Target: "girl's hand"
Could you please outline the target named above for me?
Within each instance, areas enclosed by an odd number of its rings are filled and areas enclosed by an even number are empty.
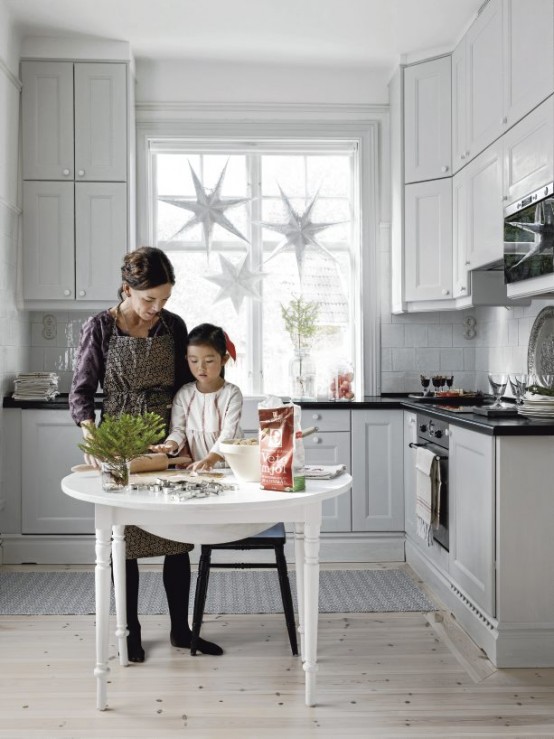
[[[160,453],[164,453],[170,455],[175,454],[178,450],[178,444],[173,439],[162,444],[152,445],[148,448],[153,452]]]
[[[224,459],[218,455],[214,453],[209,453],[206,457],[191,464],[186,468],[194,472],[207,471],[211,470],[216,463]]]

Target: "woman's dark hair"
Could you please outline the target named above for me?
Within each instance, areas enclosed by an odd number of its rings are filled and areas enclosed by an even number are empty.
[[[145,290],[169,283],[175,285],[175,276],[173,266],[165,253],[160,249],[153,247],[141,247],[125,255],[121,271],[122,281],[137,290]],[[118,294],[121,300],[123,296],[123,287],[121,287]]]
[[[188,335],[188,346],[196,346],[207,345],[213,348],[219,354],[223,357],[228,353],[226,337],[222,328],[208,323],[203,323],[192,329]],[[220,375],[224,378],[224,367],[222,367]]]

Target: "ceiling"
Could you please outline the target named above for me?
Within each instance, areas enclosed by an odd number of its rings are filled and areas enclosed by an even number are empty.
[[[321,65],[393,68],[404,55],[413,55],[435,49],[451,48],[474,17],[483,0],[3,0],[24,35],[59,36],[82,35],[129,42],[135,58],[158,59],[186,59],[243,62],[257,62],[296,65]]]

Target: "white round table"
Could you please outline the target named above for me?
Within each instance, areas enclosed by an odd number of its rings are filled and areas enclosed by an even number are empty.
[[[116,609],[116,631],[121,665],[128,665],[127,654],[125,608],[125,557],[124,526],[133,524],[159,535],[179,541],[204,544],[232,541],[254,534],[277,522],[294,523],[300,643],[305,678],[306,704],[313,707],[316,697],[318,597],[319,593],[319,548],[323,501],[350,490],[352,477],[344,473],[331,480],[308,480],[306,492],[289,493],[261,490],[258,483],[236,483],[236,487],[219,495],[176,502],[163,495],[137,490],[116,493],[103,491],[99,476],[68,475],[61,482],[62,491],[72,497],[95,505],[96,553],[95,582],[96,610],[96,665],[94,674],[97,679],[97,709],[107,709],[108,633],[110,590],[110,545],[112,555]],[[236,482],[231,475],[226,475],[224,482]]]

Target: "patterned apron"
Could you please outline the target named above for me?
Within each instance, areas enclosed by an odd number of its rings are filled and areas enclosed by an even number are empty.
[[[175,347],[173,337],[162,316],[159,317],[167,333],[161,336],[142,338],[119,334],[114,321],[108,349],[103,390],[104,394],[103,413],[115,416],[125,413],[137,415],[147,412],[157,412],[164,420],[168,432],[175,377]],[[191,551],[193,545],[161,538],[147,532],[135,526],[125,526],[126,559],[174,554]]]

